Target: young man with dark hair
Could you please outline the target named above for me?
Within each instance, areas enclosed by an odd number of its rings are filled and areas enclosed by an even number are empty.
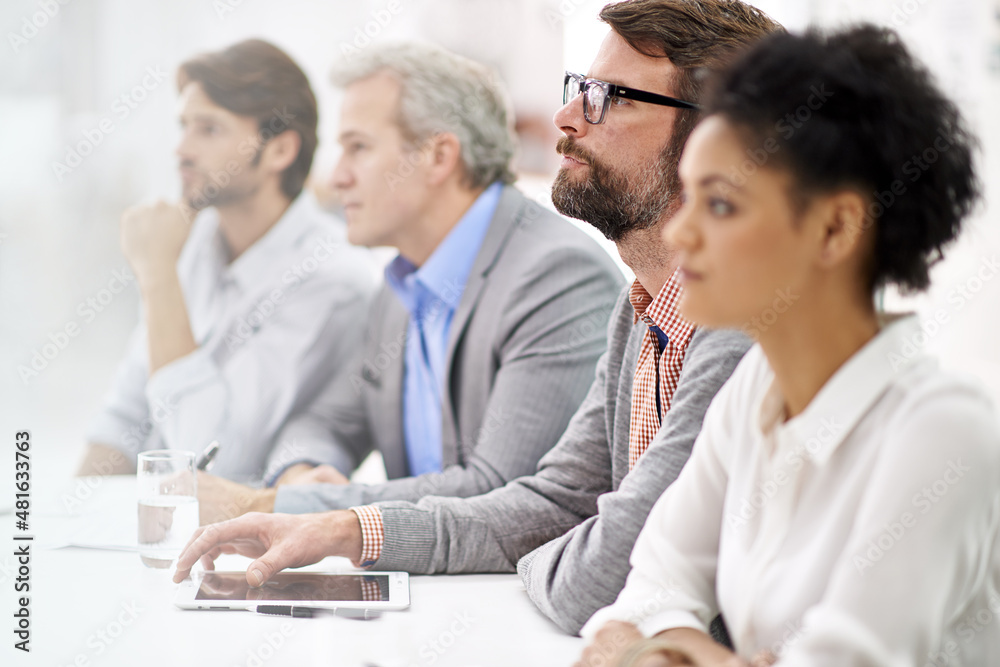
[[[181,580],[200,557],[234,549],[257,558],[248,568],[248,582],[258,585],[286,566],[306,564],[328,555],[343,555],[373,569],[406,570],[416,573],[509,572],[517,568],[534,603],[563,629],[575,634],[595,610],[614,601],[629,572],[628,556],[653,503],[674,480],[688,458],[709,403],[751,343],[742,333],[697,329],[676,312],[680,293],[673,250],[662,241],[662,231],[677,208],[676,169],[679,149],[698,116],[699,69],[723,63],[734,50],[781,28],[754,8],[735,0],[630,0],[605,7],[600,17],[612,26],[587,77],[566,73],[563,105],[553,119],[563,135],[556,148],[564,157],[552,198],[561,212],[587,220],[615,242],[623,259],[635,272],[637,280],[620,295],[608,327],[609,344],[587,397],[552,451],[541,460],[537,472],[484,495],[467,499],[428,497],[417,503],[383,502],[346,511],[291,516],[251,515],[199,530],[179,560],[175,579]]]
[[[247,481],[261,478],[276,433],[289,416],[309,403],[330,374],[343,372],[362,347],[360,325],[376,283],[365,251],[348,246],[342,224],[322,212],[310,194],[302,192],[316,145],[317,104],[305,74],[283,51],[261,40],[247,40],[216,53],[203,54],[181,65],[178,74],[182,136],[177,151],[183,187],[182,202],[133,207],[121,219],[121,244],[140,288],[143,315],[104,407],[88,429],[89,448],[79,474],[103,474],[134,471],[139,451],[162,448],[201,450],[214,439],[222,443],[212,471],[225,477]]]

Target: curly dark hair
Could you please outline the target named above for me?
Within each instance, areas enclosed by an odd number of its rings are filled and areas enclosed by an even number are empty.
[[[929,268],[942,257],[942,248],[958,236],[963,221],[979,200],[981,189],[973,164],[973,151],[979,147],[954,104],[938,89],[930,73],[913,58],[894,31],[865,24],[831,33],[811,31],[803,35],[775,34],[754,46],[717,76],[709,89],[705,112],[720,115],[741,131],[749,146],[767,145],[769,165],[786,169],[793,175],[793,202],[801,205],[814,195],[851,187],[870,197],[867,224],[875,224],[874,254],[868,263],[870,290],[894,283],[904,292],[925,290],[929,284]]]

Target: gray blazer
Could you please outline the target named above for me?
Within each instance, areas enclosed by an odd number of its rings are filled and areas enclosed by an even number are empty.
[[[281,432],[268,469],[272,478],[294,462],[328,463],[348,473],[374,448],[381,452],[390,481],[384,484],[287,486],[279,489],[275,511],[299,512],[341,508],[382,500],[416,500],[426,495],[476,496],[535,470],[539,458],[555,444],[592,383],[596,362],[606,346],[606,325],[624,279],[606,251],[571,223],[531,201],[511,186],[505,188],[451,323],[446,366],[447,389],[442,400],[443,471],[411,478],[404,443],[402,405],[407,312],[388,285],[376,296],[369,315],[365,358],[357,360],[355,373],[339,374],[305,413],[293,418]]]
[[[385,543],[374,570],[404,570],[415,573],[509,572],[517,569],[533,602],[563,629],[575,635],[596,610],[615,601],[627,578],[630,552],[654,502],[676,478],[689,457],[709,403],[734,369],[751,343],[741,332],[696,329],[687,349],[677,389],[656,437],[631,472],[628,467],[629,431],[632,382],[646,325],[633,322],[634,312],[624,290],[609,324],[609,348],[598,364],[595,382],[557,445],[541,460],[536,473],[516,480],[485,495],[466,499],[428,497],[415,504],[397,502],[379,503],[385,529]]]

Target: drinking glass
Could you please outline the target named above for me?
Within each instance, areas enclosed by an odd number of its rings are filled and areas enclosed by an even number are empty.
[[[195,452],[179,450],[153,450],[139,454],[137,470],[138,498],[138,542],[140,558],[146,566],[154,568],[169,568],[178,557],[181,551],[199,524],[199,513],[196,489]]]

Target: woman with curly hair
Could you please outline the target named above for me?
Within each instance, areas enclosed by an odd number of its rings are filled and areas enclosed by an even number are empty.
[[[744,328],[758,340],[710,406],[687,467],[654,507],[632,553],[630,579],[615,604],[596,613],[582,633],[593,639],[582,664],[811,665],[1000,665],[1000,434],[995,408],[977,385],[940,367],[918,347],[924,337],[918,318],[880,313],[874,294],[887,284],[915,292],[929,286],[929,267],[956,236],[980,193],[971,158],[975,144],[956,109],[891,31],[862,25],[835,34],[775,35],[751,49],[717,78],[702,121],[686,145],[680,168],[685,203],[664,231],[684,274],[683,316],[703,326]],[[710,620],[721,611],[736,653],[714,644],[706,633]]]

